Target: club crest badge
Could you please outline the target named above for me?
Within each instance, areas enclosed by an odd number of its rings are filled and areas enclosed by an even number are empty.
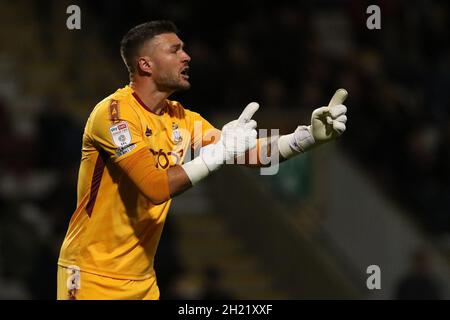
[[[173,130],[172,134],[172,138],[174,142],[178,144],[179,143],[182,141],[182,137],[178,128],[178,124],[174,123],[172,123],[172,130]]]

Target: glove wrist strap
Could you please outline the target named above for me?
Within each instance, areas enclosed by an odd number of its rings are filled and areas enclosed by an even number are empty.
[[[303,153],[310,149],[315,145],[315,141],[310,131],[309,126],[298,126],[295,132],[290,134],[281,136],[278,141],[278,148],[280,153],[283,158],[288,159],[300,153]]]
[[[214,144],[208,145],[200,149],[200,155],[191,161],[186,163],[182,165],[182,167],[188,176],[193,186],[208,176],[212,172],[218,169],[224,162],[224,149],[221,143]]]

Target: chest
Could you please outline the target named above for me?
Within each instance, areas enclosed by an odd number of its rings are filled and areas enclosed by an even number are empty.
[[[191,141],[189,124],[185,119],[181,119],[165,115],[161,117],[145,117],[141,119],[141,124],[142,136],[150,151],[154,157],[158,167],[162,169],[166,169],[171,166],[178,164],[182,164],[188,150],[191,146]]]

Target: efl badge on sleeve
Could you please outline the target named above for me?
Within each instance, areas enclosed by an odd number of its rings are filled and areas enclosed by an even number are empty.
[[[109,128],[113,139],[114,144],[119,147],[123,147],[128,145],[130,144],[132,139],[130,130],[129,129],[127,122],[123,121]]]
[[[178,125],[176,123],[172,123],[173,136],[172,137],[174,142],[178,144],[179,143],[182,141],[182,137],[179,130],[178,129]]]

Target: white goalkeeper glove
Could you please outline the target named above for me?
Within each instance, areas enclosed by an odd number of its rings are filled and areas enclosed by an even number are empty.
[[[302,153],[314,147],[332,140],[338,137],[345,131],[347,118],[346,114],[347,108],[343,103],[347,97],[348,93],[345,89],[338,89],[326,107],[322,107],[314,110],[312,114],[310,126],[299,126],[292,134],[281,136],[278,141],[278,146],[280,154],[286,159],[288,159],[299,153]]]
[[[251,119],[254,114],[259,108],[259,103],[252,102],[247,105],[238,119],[227,123],[222,129],[220,138],[218,142],[201,148],[199,156],[187,163],[182,165],[192,184],[194,185],[214,171],[227,162],[243,155],[249,150],[255,148],[257,143],[256,121]]]

